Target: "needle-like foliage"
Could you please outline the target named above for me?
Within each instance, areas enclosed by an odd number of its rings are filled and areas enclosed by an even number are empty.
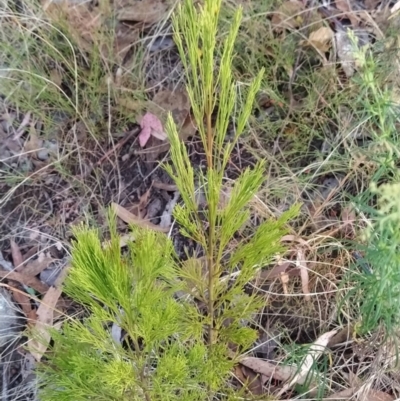
[[[392,184],[385,184],[380,187],[372,186],[372,192],[378,195],[378,208],[374,214],[374,222],[365,233],[365,245],[360,247],[363,256],[358,258],[359,272],[353,273],[351,277],[356,283],[355,289],[351,295],[355,294],[360,305],[361,329],[364,332],[375,330],[380,324],[384,326],[387,338],[396,339],[400,325],[400,314],[398,305],[400,301],[400,278],[399,274],[400,266],[400,232],[399,228],[400,220],[400,210],[399,206],[400,186],[397,182]]]
[[[400,154],[398,146],[398,106],[391,85],[376,74],[382,68],[372,56],[367,46],[360,49],[355,53],[360,70],[359,78],[361,85],[360,97],[363,101],[364,108],[373,125],[374,152],[372,158],[378,167],[372,179],[369,190],[357,198],[354,204],[370,218],[367,229],[363,231],[362,244],[358,246],[359,250],[355,255],[358,269],[353,269],[349,276],[351,284],[354,288],[349,294],[346,300],[353,296],[359,306],[360,331],[364,333],[375,330],[378,326],[383,326],[386,339],[394,340],[398,344],[398,336],[400,325],[400,315],[398,306],[400,301],[400,229],[400,209],[399,200],[400,192],[398,167]]]
[[[249,86],[246,100],[239,106],[236,97],[236,87],[232,77],[233,46],[237,35],[241,19],[241,7],[236,11],[225,39],[222,43],[217,40],[218,18],[221,7],[221,1],[206,0],[199,12],[192,1],[183,1],[173,19],[175,38],[186,72],[188,84],[187,88],[207,160],[207,169],[205,173],[199,172],[200,180],[203,184],[207,207],[200,215],[195,197],[194,174],[186,148],[181,144],[173,119],[169,119],[167,128],[171,145],[171,154],[172,164],[165,167],[174,179],[184,199],[184,204],[176,209],[175,217],[182,228],[183,233],[203,246],[206,257],[206,269],[208,273],[208,288],[207,297],[203,301],[207,304],[209,324],[208,342],[211,347],[218,342],[218,334],[226,318],[225,314],[230,309],[226,304],[221,312],[216,307],[221,297],[225,297],[229,282],[230,292],[235,293],[235,286],[227,279],[221,284],[221,275],[227,272],[231,273],[240,266],[239,278],[235,282],[239,289],[254,273],[256,266],[260,266],[280,249],[279,243],[282,226],[294,211],[285,216],[277,223],[267,222],[261,225],[252,239],[238,246],[237,251],[231,255],[230,262],[226,264],[222,262],[227,246],[236,232],[249,219],[248,204],[264,180],[264,163],[260,162],[252,170],[246,169],[233,186],[227,204],[222,206],[220,201],[224,186],[224,175],[231,153],[244,129],[252,109],[256,93],[260,89],[263,70]],[[226,137],[230,117],[235,118],[236,128],[233,140],[228,141]],[[220,55],[217,69],[216,54]],[[205,216],[206,226],[204,223],[201,216]],[[249,303],[256,307],[254,300]]]
[[[182,204],[175,208],[174,214],[183,234],[197,242],[203,249],[203,257],[177,261],[171,241],[163,234],[134,228],[135,241],[129,244],[129,254],[121,257],[114,219],[110,218],[111,241],[104,248],[97,232],[78,228],[72,254],[73,265],[65,286],[65,293],[87,307],[87,318],[66,321],[60,333],[54,333],[54,343],[42,368],[42,400],[178,400],[230,399],[234,397],[229,386],[229,375],[241,352],[252,345],[257,336],[251,325],[254,314],[262,307],[264,300],[256,294],[245,292],[245,286],[254,276],[257,270],[268,264],[277,253],[283,251],[280,241],[286,230],[286,222],[296,214],[296,207],[275,220],[262,222],[249,237],[236,242],[236,249],[231,249],[234,236],[249,220],[249,204],[264,180],[264,163],[260,162],[254,168],[245,170],[233,184],[226,199],[220,200],[225,186],[224,175],[231,153],[246,125],[257,92],[261,86],[262,71],[248,89],[247,98],[242,105],[238,104],[231,69],[233,46],[241,18],[241,8],[237,11],[224,41],[217,40],[218,20],[222,0],[206,0],[201,8],[196,8],[191,0],[185,0],[173,18],[175,38],[186,72],[187,88],[207,160],[207,170],[195,172],[185,146],[181,141],[172,118],[168,120],[167,128],[171,149],[171,164],[164,166],[174,179],[182,197]],[[195,194],[195,182],[201,182],[207,205],[200,209]],[[230,117],[235,121],[236,131],[233,140],[227,141],[226,134]],[[114,335],[116,331],[122,333],[122,341]]]

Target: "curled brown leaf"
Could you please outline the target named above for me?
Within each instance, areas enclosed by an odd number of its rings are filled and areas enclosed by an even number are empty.
[[[14,280],[29,287],[31,287],[38,292],[42,294],[47,292],[47,291],[49,287],[36,278],[34,277],[25,275],[25,274],[13,271],[11,272],[3,270],[0,270],[0,278],[6,278],[10,280]]]
[[[126,223],[139,226],[140,227],[148,228],[157,231],[167,233],[165,232],[169,232],[169,227],[164,228],[156,225],[133,214],[127,210],[123,207],[115,203],[112,203],[112,207],[119,218]]]

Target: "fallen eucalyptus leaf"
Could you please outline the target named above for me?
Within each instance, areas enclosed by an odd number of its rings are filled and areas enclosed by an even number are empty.
[[[150,25],[155,24],[166,18],[171,7],[166,1],[162,0],[118,0],[116,3],[116,16],[118,20],[137,22]]]
[[[308,40],[309,44],[313,46],[319,51],[323,53],[327,52],[330,49],[332,40],[334,36],[334,34],[331,28],[327,27],[322,27],[317,30],[310,33]]]
[[[292,1],[287,1],[283,3],[273,15],[272,20],[272,25],[277,28],[294,29],[300,27],[303,23],[303,17],[301,13],[305,8],[303,2],[296,0]]]
[[[141,147],[144,147],[150,138],[152,136],[163,141],[167,139],[167,135],[164,131],[162,124],[158,117],[151,113],[147,112],[141,120],[140,125],[142,130],[139,134],[139,143]]]
[[[148,221],[138,217],[131,213],[123,207],[115,203],[110,204],[118,217],[125,222],[129,224],[136,225],[140,227],[143,227],[162,232],[168,232],[170,228],[168,227],[161,227],[154,224]]]
[[[31,353],[37,361],[40,361],[47,348],[51,338],[49,329],[53,327],[53,319],[55,306],[62,292],[61,288],[51,287],[49,289],[43,298],[39,307],[36,313],[37,315],[37,319],[34,327],[35,333],[39,338],[33,338],[28,343],[28,347]]]

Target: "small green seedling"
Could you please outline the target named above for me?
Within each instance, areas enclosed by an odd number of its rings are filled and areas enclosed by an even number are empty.
[[[246,126],[256,94],[260,87],[262,71],[248,89],[247,99],[241,109],[236,109],[236,87],[232,77],[233,47],[241,19],[241,8],[236,12],[225,40],[221,44],[217,39],[221,0],[206,0],[198,10],[191,0],[185,0],[173,18],[175,38],[186,72],[187,88],[207,160],[207,170],[195,173],[185,146],[180,140],[171,116],[167,124],[168,137],[171,144],[171,163],[164,167],[174,179],[182,198],[182,204],[175,208],[174,215],[183,233],[201,246],[205,258],[190,258],[182,263],[177,259],[171,241],[164,234],[133,228],[135,241],[130,243],[128,255],[121,256],[114,216],[110,218],[111,242],[103,249],[98,232],[84,228],[77,229],[72,254],[72,268],[65,285],[65,293],[87,308],[87,318],[66,321],[60,332],[54,334],[54,344],[44,358],[41,373],[41,400],[183,400],[232,399],[233,390],[229,385],[229,377],[239,355],[255,341],[256,335],[250,324],[255,313],[262,307],[264,300],[255,294],[245,293],[244,288],[258,270],[270,262],[277,253],[283,251],[280,241],[286,231],[286,222],[298,212],[294,208],[276,220],[265,221],[257,227],[252,237],[241,240],[234,250],[228,251],[233,236],[249,219],[249,203],[264,180],[264,165],[261,161],[252,169],[246,169],[234,183],[227,202],[220,202],[224,184],[224,175],[232,150]],[[199,180],[202,184],[207,206],[201,209],[196,200],[195,185]],[[236,122],[236,132],[232,141],[226,141],[226,134],[230,117]],[[122,333],[116,339],[114,332]]]

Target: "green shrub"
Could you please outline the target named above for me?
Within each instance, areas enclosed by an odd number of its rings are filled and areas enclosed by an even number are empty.
[[[245,293],[244,287],[257,271],[271,261],[275,254],[283,251],[280,241],[286,230],[286,222],[298,212],[296,207],[285,213],[279,219],[264,222],[256,228],[253,235],[241,241],[234,250],[228,250],[233,236],[249,219],[249,202],[264,181],[264,164],[259,162],[253,169],[246,169],[234,183],[228,200],[222,204],[220,197],[224,183],[224,174],[231,152],[244,129],[261,81],[262,71],[249,88],[247,98],[241,108],[236,101],[236,88],[232,78],[231,66],[233,46],[240,22],[241,10],[237,10],[226,39],[222,44],[217,42],[218,18],[221,0],[206,0],[203,8],[198,11],[190,0],[186,0],[174,18],[175,37],[186,72],[192,108],[207,157],[207,170],[195,174],[185,147],[179,139],[176,127],[170,117],[167,126],[171,149],[171,164],[164,167],[174,179],[182,197],[182,204],[175,208],[174,215],[184,235],[197,242],[203,249],[204,257],[178,261],[174,253],[172,242],[163,234],[132,228],[135,240],[128,245],[128,255],[121,256],[114,215],[110,217],[111,241],[103,248],[98,233],[81,227],[75,231],[76,237],[72,253],[72,268],[65,284],[65,293],[87,308],[87,317],[81,320],[71,319],[65,322],[60,333],[54,333],[54,344],[46,355],[40,371],[41,387],[41,400],[182,400],[230,399],[229,375],[241,352],[249,347],[256,338],[256,331],[251,328],[252,318],[265,302],[255,294]],[[195,198],[195,183],[198,179],[203,185],[207,206],[200,210]],[[233,115],[236,122],[236,135],[230,143],[226,139],[228,121]],[[123,341],[113,338],[113,328],[123,332]]]
[[[397,123],[398,105],[391,75],[383,74],[390,64],[379,60],[368,47],[363,47],[355,53],[359,69],[360,100],[364,107],[364,120],[369,121],[371,138],[369,145],[370,160],[375,166],[369,189],[355,199],[356,207],[368,217],[367,228],[363,232],[360,243],[355,246],[360,251],[355,253],[358,269],[352,269],[348,278],[354,288],[348,295],[358,303],[354,311],[359,319],[360,331],[364,333],[375,330],[380,326],[384,328],[387,338],[396,339],[400,323],[399,303],[400,299],[400,240],[399,171],[398,128]]]
[[[358,258],[359,271],[351,275],[356,284],[354,292],[358,297],[362,332],[374,331],[378,326],[383,325],[387,337],[394,339],[400,326],[400,314],[399,309],[400,293],[400,206],[398,202],[400,194],[400,185],[396,183],[380,185],[379,189],[376,185],[372,185],[372,193],[378,197],[377,210],[373,211],[373,223],[365,232],[365,244],[361,247],[362,258]]]

